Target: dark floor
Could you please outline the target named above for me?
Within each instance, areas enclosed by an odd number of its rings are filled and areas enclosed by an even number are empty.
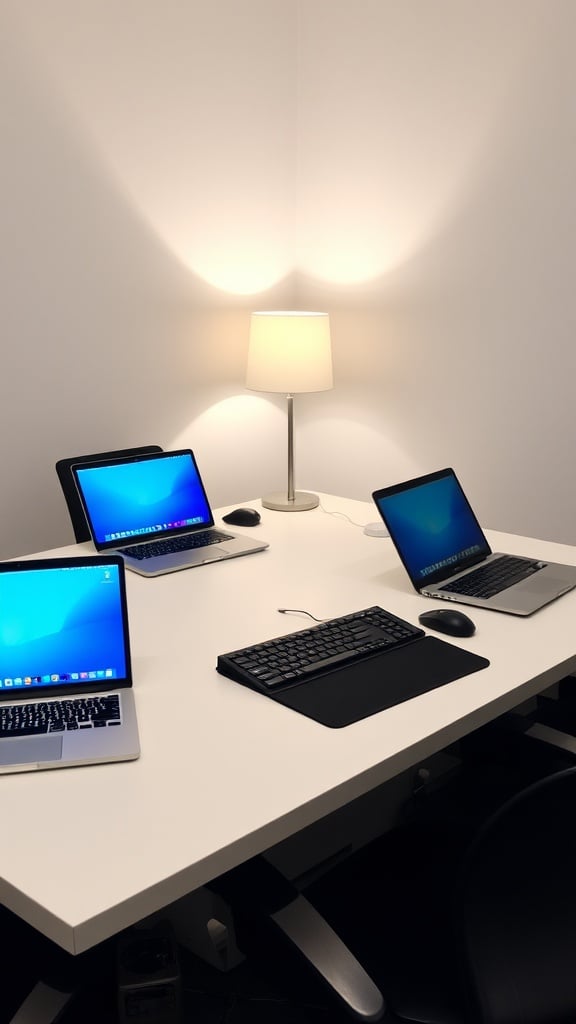
[[[247,960],[226,974],[206,964],[185,949],[178,949],[181,989],[181,1012],[151,1010],[153,1001],[137,1012],[120,1014],[118,1006],[118,978],[116,964],[116,943],[111,941],[92,951],[83,967],[85,971],[77,994],[59,1020],[59,1024],[180,1024],[350,1024],[350,1017],[339,1010],[317,982],[295,967],[278,979],[273,978],[275,971],[261,962],[253,964]],[[30,988],[34,978],[33,961],[38,974],[40,962],[46,980],[59,977],[44,970],[47,962],[51,964],[51,948],[47,957],[31,957],[25,970],[22,956],[19,964],[12,963],[7,973],[10,983],[10,990],[0,1011],[0,1024],[7,1024]],[[21,932],[20,925],[5,912],[2,924],[15,925],[17,932]]]
[[[225,974],[207,965],[182,949],[180,959],[182,993],[181,1013],[158,1018],[161,1024],[217,1024],[338,1024],[342,1021],[350,1024],[350,1018],[339,1013],[337,1008],[314,989],[310,990],[301,981],[287,993],[263,975],[261,970],[246,963]],[[72,1007],[61,1024],[117,1024],[119,1016],[116,1004],[116,985],[110,984],[97,993],[78,999],[76,1007]],[[148,1024],[148,1016],[142,1016],[142,1024]],[[139,1018],[130,1018],[130,1023],[138,1024]]]

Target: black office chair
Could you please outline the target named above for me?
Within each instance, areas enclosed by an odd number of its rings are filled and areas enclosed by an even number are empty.
[[[576,1019],[576,884],[574,869],[576,853],[576,771],[575,767],[540,780],[512,800],[490,820],[467,853],[457,894],[468,972],[481,1021],[532,1024]]]
[[[549,1024],[576,1020],[576,767],[571,767],[539,779],[510,798],[484,822],[470,840],[470,823],[442,820],[413,823],[376,842],[308,889],[307,897],[332,922],[345,942],[350,945],[384,994],[390,1020],[427,1021],[436,1024]]]
[[[91,539],[90,532],[88,526],[72,473],[72,466],[82,463],[90,463],[113,458],[121,458],[127,456],[152,453],[163,451],[159,445],[150,445],[132,448],[66,458],[57,461],[55,467],[65,498],[73,528],[76,542],[80,543]]]
[[[278,897],[261,899],[260,857],[215,883],[237,912],[236,928],[239,947],[261,961],[288,988],[294,983],[299,961],[309,960],[337,996],[334,1006],[363,1021],[383,1020],[387,1024],[413,1020],[433,1024],[558,1024],[576,1021],[576,767],[569,767],[537,779],[513,795],[481,822],[453,811],[455,804],[447,803],[445,812],[433,810],[385,835],[342,862],[300,893],[277,890]],[[328,925],[339,939],[329,972],[323,971],[322,929]],[[267,924],[254,908],[267,911]],[[287,940],[300,952],[296,959]]]

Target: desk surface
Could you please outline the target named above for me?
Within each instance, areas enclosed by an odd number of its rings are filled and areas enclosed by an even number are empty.
[[[377,603],[412,622],[433,602],[414,593],[389,540],[367,537],[358,526],[375,519],[372,504],[323,495],[322,508],[297,514],[263,511],[258,533],[271,544],[265,552],[150,579],[127,573],[135,690],[142,754],[135,762],[0,777],[0,820],[2,824],[0,901],[71,952],[79,952],[162,907],[392,777],[576,669],[576,590],[526,620],[481,609],[466,609],[478,626],[474,637],[453,642],[490,659],[491,667],[340,730],[328,729],[217,674],[216,655],[311,625],[305,617],[278,615],[278,607],[303,608],[320,617],[336,617]],[[488,532],[493,549],[576,564],[576,547]],[[71,554],[89,548],[88,544],[42,554]]]

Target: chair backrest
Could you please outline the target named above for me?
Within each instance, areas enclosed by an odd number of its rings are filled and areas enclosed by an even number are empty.
[[[66,458],[57,461],[55,467],[67,505],[76,541],[78,543],[90,540],[91,536],[82,505],[76,487],[71,466],[83,463],[90,463],[112,458],[122,458],[126,456],[145,454],[163,451],[159,445],[149,445],[139,447]]]
[[[569,768],[541,779],[515,796],[485,823],[465,858],[458,896],[468,973],[481,1020],[495,1024],[537,1024],[576,1020],[576,768]]]

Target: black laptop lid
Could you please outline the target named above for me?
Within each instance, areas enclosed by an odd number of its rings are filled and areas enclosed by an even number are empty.
[[[115,689],[132,685],[124,564],[120,556],[110,554],[106,556],[93,556],[0,562],[0,700],[32,699],[67,693],[71,695]]]
[[[215,525],[208,500],[193,453],[187,449],[103,461],[95,463],[74,466],[72,470],[95,545],[101,551],[208,528]]]
[[[447,468],[424,476],[373,492],[373,498],[414,587],[418,590],[451,576],[485,559],[492,551],[453,470]]]

